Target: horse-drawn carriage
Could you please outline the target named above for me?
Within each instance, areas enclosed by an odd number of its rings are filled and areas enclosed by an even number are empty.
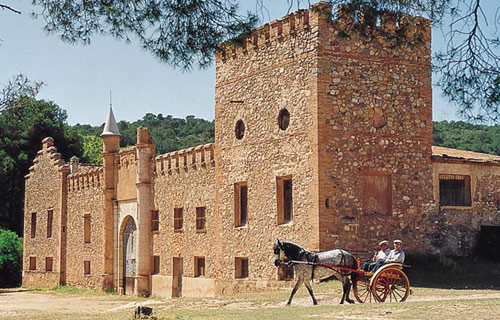
[[[361,270],[352,270],[352,272],[358,272],[357,285],[353,287],[353,292],[356,299],[359,303],[374,302],[402,302],[406,300],[411,292],[409,280],[405,273],[403,271],[403,265],[398,263],[389,263],[384,265],[374,272],[368,272]]]
[[[275,261],[276,266],[284,264],[293,267],[298,277],[287,304],[289,306],[296,291],[304,283],[310,294],[314,304],[317,304],[311,285],[312,280],[317,279],[321,281],[335,277],[343,283],[343,294],[340,303],[346,302],[355,303],[349,297],[351,285],[356,299],[359,303],[374,302],[402,302],[406,300],[411,292],[409,280],[403,270],[404,265],[399,263],[387,263],[373,272],[364,271],[359,268],[359,263],[351,254],[344,250],[338,249],[322,252],[314,252],[308,251],[293,243],[278,241],[274,247]]]

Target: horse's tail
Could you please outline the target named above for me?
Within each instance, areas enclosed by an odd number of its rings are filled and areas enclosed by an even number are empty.
[[[354,291],[355,290],[357,289],[357,284],[358,276],[359,276],[357,272],[351,272],[351,280]],[[354,256],[352,256],[353,262],[352,269],[356,270],[358,269],[358,265],[357,260]]]

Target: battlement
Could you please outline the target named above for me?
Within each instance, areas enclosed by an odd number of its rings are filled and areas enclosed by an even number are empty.
[[[136,148],[135,146],[131,146],[131,147],[126,148],[119,151],[119,169],[123,168],[127,168],[131,165],[136,165],[137,156],[136,152]]]
[[[85,170],[80,171],[68,175],[68,192],[75,192],[84,190],[88,189],[92,187],[99,187],[103,185],[104,179],[103,173],[104,173],[103,167],[89,166],[84,165],[80,167],[86,167]]]
[[[203,168],[214,165],[214,144],[212,143],[207,144],[180,150],[160,155],[155,158],[156,163],[155,172],[157,176],[171,175],[180,173],[181,170],[186,171],[192,169]]]
[[[363,34],[376,36],[383,35],[390,37],[397,36],[411,43],[417,40],[430,41],[430,21],[424,18],[389,12],[378,12],[374,9],[369,7],[353,8],[346,5],[339,5],[335,13],[332,12],[332,6],[325,2],[320,2],[311,6],[309,10],[301,9],[282,18],[263,25],[251,32],[221,44],[216,54],[217,61],[233,58],[261,47],[265,47],[273,42],[278,42],[287,37],[295,35],[303,31],[311,31],[316,32],[320,26],[328,25],[333,26],[333,31],[337,36],[344,37],[349,36],[349,33],[362,31]]]

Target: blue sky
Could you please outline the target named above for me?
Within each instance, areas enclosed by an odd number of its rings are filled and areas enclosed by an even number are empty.
[[[141,49],[137,42],[126,44],[109,37],[96,36],[89,46],[64,44],[56,35],[47,35],[43,30],[43,20],[31,18],[29,14],[33,9],[29,1],[9,0],[0,1],[22,11],[21,16],[4,10],[0,11],[0,86],[4,85],[15,75],[21,73],[33,80],[42,80],[46,85],[41,91],[38,97],[56,102],[61,107],[67,111],[69,124],[84,123],[99,125],[104,122],[109,104],[109,93],[112,89],[114,113],[118,121],[122,120],[133,121],[143,117],[147,112],[185,118],[188,114],[210,120],[214,119],[214,104],[215,66],[202,70],[194,69],[188,72],[184,72],[159,62],[148,53]],[[439,89],[434,86],[433,95],[433,120],[459,120],[453,108],[441,97]],[[263,17],[263,23],[286,15],[288,8],[285,0],[263,0],[269,12]],[[444,42],[442,32],[437,28],[433,33],[433,51],[442,46]],[[256,0],[240,0],[242,9],[255,10]],[[489,0],[483,5],[487,8],[495,9],[494,0]],[[433,82],[438,79],[434,75]]]

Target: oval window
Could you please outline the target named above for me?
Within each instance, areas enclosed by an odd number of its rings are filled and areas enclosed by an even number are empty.
[[[278,121],[279,127],[281,130],[285,130],[288,128],[290,119],[290,115],[287,109],[283,109],[279,111]]]
[[[245,131],[245,126],[243,121],[242,120],[238,120],[235,127],[235,135],[238,140],[240,140],[243,138]]]

